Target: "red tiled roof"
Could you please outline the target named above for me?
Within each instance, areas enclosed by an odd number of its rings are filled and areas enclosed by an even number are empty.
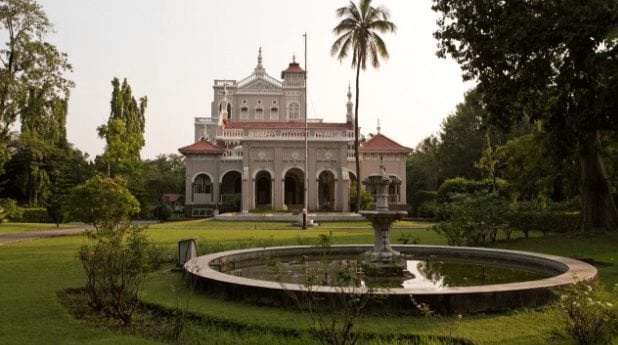
[[[193,144],[178,149],[179,152],[184,154],[189,153],[221,153],[226,152],[224,148],[217,145],[211,143],[203,139]]]
[[[181,194],[170,193],[166,193],[161,195],[161,200],[168,202],[175,202],[179,200],[181,196]]]
[[[225,128],[235,129],[240,128],[304,128],[304,121],[275,121],[271,122],[265,121],[229,121],[225,123]],[[339,123],[317,122],[308,122],[306,126],[310,129],[318,129],[322,128],[331,129],[352,129],[352,123]]]
[[[281,78],[284,78],[284,74],[287,73],[301,73],[306,72],[300,67],[299,63],[293,62],[291,63],[290,63],[287,69],[281,72]]]
[[[398,152],[405,153],[412,152],[412,149],[401,145],[389,138],[381,134],[378,134],[360,146],[359,151],[362,152]]]

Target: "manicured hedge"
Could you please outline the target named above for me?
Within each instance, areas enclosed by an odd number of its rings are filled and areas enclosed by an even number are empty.
[[[21,218],[20,222],[29,223],[46,223],[50,222],[46,208],[23,208],[23,214]]]
[[[483,180],[479,181],[462,178],[453,178],[445,181],[441,184],[437,192],[437,200],[439,204],[451,202],[459,195],[472,195],[482,193],[491,193],[493,188],[491,180]],[[498,194],[504,197],[508,196],[508,184],[505,180],[499,179],[496,182],[496,187]]]
[[[560,233],[574,231],[578,229],[580,225],[580,216],[579,212],[555,212],[548,211],[544,212],[515,212],[510,215],[510,225],[515,228],[523,232],[528,237],[528,231],[535,230],[543,232],[545,234],[549,232],[558,232]]]

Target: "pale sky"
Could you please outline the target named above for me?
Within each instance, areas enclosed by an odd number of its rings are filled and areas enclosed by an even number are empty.
[[[145,139],[142,158],[152,158],[161,153],[177,153],[177,148],[193,143],[193,117],[210,117],[213,79],[241,79],[251,74],[256,64],[258,48],[262,47],[266,72],[278,78],[296,53],[298,63],[304,64],[303,32],[308,34],[308,75],[309,117],[331,122],[345,122],[347,87],[349,82],[354,86],[355,75],[348,60],[341,62],[330,56],[330,47],[335,38],[331,29],[339,22],[334,10],[349,3],[342,0],[224,0],[39,0],[56,30],[47,39],[68,54],[74,70],[68,77],[77,83],[70,96],[67,128],[69,141],[93,158],[104,150],[104,141],[97,137],[96,127],[106,122],[110,111],[111,83],[112,77],[127,78],[136,97],[148,96]],[[361,74],[359,119],[362,133],[375,133],[378,118],[384,134],[405,146],[413,147],[426,136],[437,132],[443,119],[454,110],[472,84],[462,82],[459,66],[452,60],[438,59],[435,54],[436,42],[432,35],[436,28],[436,14],[431,11],[431,0],[374,0],[374,5],[384,5],[391,11],[391,19],[398,27],[397,34],[384,36],[390,55],[379,70],[369,69]]]

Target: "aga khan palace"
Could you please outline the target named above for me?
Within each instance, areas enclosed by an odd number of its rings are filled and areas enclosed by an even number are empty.
[[[309,211],[350,212],[349,202],[351,183],[355,181],[354,122],[352,95],[348,85],[346,106],[341,108],[341,122],[325,122],[321,119],[307,118],[307,165],[305,162],[306,72],[294,59],[281,73],[279,80],[267,73],[263,65],[261,48],[252,74],[242,80],[214,80],[211,106],[211,117],[196,117],[194,123],[194,143],[179,149],[186,159],[186,184],[185,215],[195,217],[202,217],[228,211],[247,213],[254,210],[299,211],[304,206],[305,174],[308,173],[307,198]],[[412,150],[399,144],[380,133],[378,127],[378,132],[360,145],[360,178],[379,172],[381,164],[388,174],[397,178],[389,187],[389,205],[391,209],[404,209],[406,204],[406,157]]]

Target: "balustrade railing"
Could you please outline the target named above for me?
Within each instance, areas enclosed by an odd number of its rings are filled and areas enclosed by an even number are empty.
[[[224,129],[221,139],[228,139],[232,138],[243,139],[253,139],[257,138],[270,139],[283,139],[296,138],[300,139],[304,138],[305,133],[303,128],[293,129],[259,129],[251,128],[243,129],[233,128],[231,129]],[[307,135],[308,138],[312,140],[329,139],[340,139],[353,140],[354,136],[354,132],[352,130],[338,129],[309,129]]]

